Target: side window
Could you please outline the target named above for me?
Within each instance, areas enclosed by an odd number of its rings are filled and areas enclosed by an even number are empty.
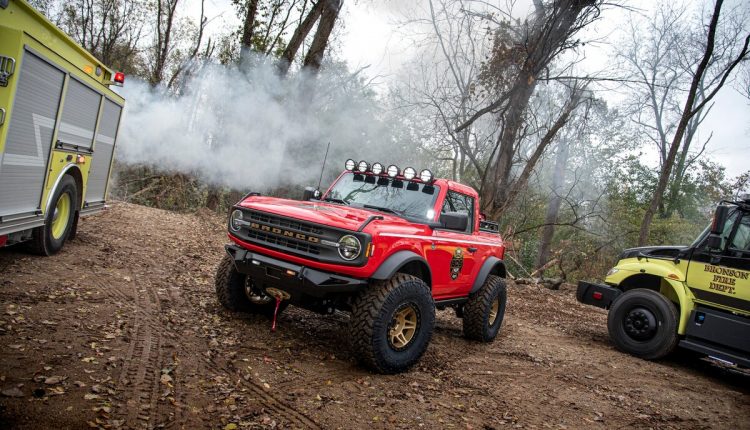
[[[746,256],[750,255],[750,214],[744,215],[736,229],[729,246],[729,252],[739,254],[736,256]]]
[[[468,224],[466,232],[471,233],[474,225],[474,201],[473,197],[470,197],[463,194],[452,191],[448,191],[441,211],[442,213],[449,212],[456,212],[468,214],[469,218]]]

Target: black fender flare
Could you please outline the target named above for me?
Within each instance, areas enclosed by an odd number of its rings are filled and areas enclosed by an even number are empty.
[[[506,268],[503,260],[493,256],[491,256],[486,259],[476,277],[470,293],[472,294],[479,290],[485,282],[490,274],[495,274],[503,278],[506,278]]]
[[[417,261],[426,269],[426,274],[429,278],[425,281],[430,287],[432,276],[430,266],[424,258],[415,252],[406,250],[402,250],[396,252],[387,258],[378,268],[371,277],[371,279],[380,280],[385,280],[389,279],[402,268],[408,264]]]

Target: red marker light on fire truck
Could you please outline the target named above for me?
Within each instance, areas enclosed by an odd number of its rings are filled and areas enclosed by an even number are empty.
[[[125,78],[125,74],[121,72],[116,72],[113,79],[116,85],[122,86],[124,83]]]
[[[593,292],[592,297],[596,300],[601,300],[603,298],[603,294],[600,292]]]

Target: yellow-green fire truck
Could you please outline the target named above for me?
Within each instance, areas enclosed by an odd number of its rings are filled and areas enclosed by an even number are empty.
[[[29,240],[36,251],[47,256],[60,250],[66,240],[74,236],[79,216],[93,213],[104,208],[113,156],[124,100],[108,87],[121,84],[125,76],[109,69],[23,0],[0,0],[0,247]]]
[[[645,359],[659,359],[670,353],[677,346],[750,368],[750,196],[736,201],[724,201],[717,207],[713,222],[689,247],[649,247],[628,249],[623,252],[617,265],[608,272],[603,285],[580,281],[576,296],[580,302],[608,309],[608,330],[611,339],[618,349]]]

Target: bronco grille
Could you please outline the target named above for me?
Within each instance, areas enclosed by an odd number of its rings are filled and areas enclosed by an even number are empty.
[[[250,212],[249,215],[251,220],[260,222],[265,224],[272,225],[313,234],[320,235],[323,233],[322,229],[314,226],[290,220],[285,219],[275,216],[258,212]]]
[[[320,255],[320,248],[317,246],[304,243],[267,233],[254,230],[248,230],[247,233],[248,238],[254,241],[259,241],[278,246],[302,252],[316,255]]]

